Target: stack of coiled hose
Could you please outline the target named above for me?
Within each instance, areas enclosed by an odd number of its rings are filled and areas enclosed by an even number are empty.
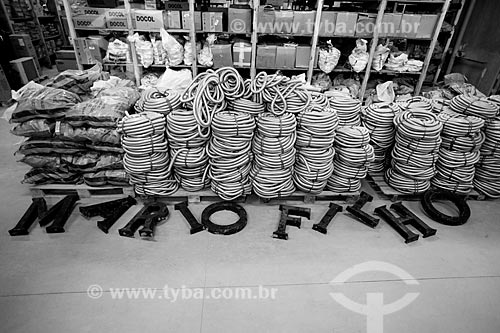
[[[369,165],[374,159],[374,148],[369,144],[370,140],[369,130],[361,126],[349,126],[347,127],[338,127],[336,132],[335,143],[335,149],[334,168],[332,176],[328,180],[327,189],[334,192],[354,192],[361,190],[361,179],[365,178],[367,174]]]
[[[336,112],[331,108],[316,107],[302,112],[297,115],[297,120],[296,159],[293,176],[293,180],[297,189],[307,193],[318,194],[322,192],[326,185],[328,179],[331,175],[333,171],[333,159],[335,152],[333,148],[333,144],[335,136],[335,131],[339,122]]]
[[[374,161],[370,163],[369,170],[370,173],[383,172],[390,163],[390,153],[395,140],[395,132],[394,118],[401,110],[399,106],[395,104],[383,103],[374,103],[363,109],[361,115],[364,127],[368,129],[371,139],[370,143],[374,149]]]
[[[241,196],[250,194],[252,188],[249,176],[251,167],[252,155],[251,148],[255,124],[254,117],[245,112],[225,111],[215,114],[212,123],[212,136],[210,140],[208,152],[210,159],[209,176],[211,180],[211,189],[220,197],[224,200],[233,200]]]
[[[361,103],[359,100],[351,98],[350,96],[343,93],[337,92],[328,92],[324,94],[329,97],[329,103],[331,107],[335,110],[338,116],[339,120],[339,126],[361,126],[361,120],[360,116],[361,112]]]
[[[257,116],[262,113],[265,112],[266,108],[264,103],[258,103],[251,100],[250,99],[240,98],[229,102],[229,108],[237,112],[245,112],[250,114],[254,116]]]
[[[439,113],[438,118],[444,126],[441,133],[442,143],[439,152],[439,158],[436,164],[436,174],[431,182],[433,186],[460,194],[468,194],[473,188],[473,181],[475,173],[475,164],[479,161],[480,153],[479,151],[484,141],[484,135],[481,130],[484,125],[484,120],[474,116],[466,116],[450,111],[447,111]]]
[[[177,91],[168,90],[163,92],[156,89],[147,89],[142,93],[140,98],[136,102],[134,107],[137,112],[157,112],[166,115],[175,110],[181,107],[181,96]]]
[[[497,116],[499,111],[498,105],[494,101],[483,98],[479,98],[474,96],[462,95],[458,95],[451,100],[450,107],[453,111],[466,115],[470,115],[478,117],[486,120]]]
[[[475,188],[491,198],[500,198],[500,121],[500,117],[495,117],[497,118],[486,120],[485,131],[484,131],[486,138],[480,150],[481,156],[479,161],[476,165],[476,171],[474,181],[473,181]]]
[[[387,170],[385,176],[389,185],[402,193],[415,194],[424,192],[430,188],[430,180],[435,176],[435,164],[438,158],[438,153],[441,142],[440,134],[442,129],[442,125],[435,114],[432,113],[425,107],[418,109],[414,106],[411,110],[398,113],[394,119],[397,133],[395,146],[392,152],[392,167]]]
[[[170,161],[167,143],[165,139],[165,118],[162,114],[153,112],[142,112],[142,113],[126,116],[118,123],[118,129],[122,135],[122,146],[126,153],[123,159],[123,164],[125,169],[129,175],[131,184],[135,186],[135,192],[139,195],[159,196],[173,194],[178,188],[178,182],[172,177]]]
[[[170,149],[170,155],[173,161],[173,171],[175,175],[180,181],[180,186],[187,191],[198,191],[203,189],[210,184],[210,180],[207,175],[209,158],[206,147],[209,137],[209,130],[200,131],[192,110],[179,109],[171,112],[167,116],[166,128]]]
[[[296,139],[296,119],[295,115],[289,113],[285,113],[281,116],[277,116],[270,112],[266,112],[259,115],[256,119],[257,127],[252,144],[252,151],[254,154],[254,159],[251,170],[252,188],[257,195],[262,198],[268,199],[291,195],[295,189],[292,178],[293,168],[295,161],[296,150],[294,146]]]

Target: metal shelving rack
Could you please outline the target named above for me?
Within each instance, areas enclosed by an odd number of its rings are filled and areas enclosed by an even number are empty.
[[[413,72],[398,72],[383,70],[377,73],[396,75],[419,75],[418,83],[415,90],[416,95],[420,94],[434,49],[451,0],[348,0],[340,1],[346,3],[351,2],[379,2],[376,23],[376,27],[372,36],[368,37],[371,41],[369,52],[369,59],[367,67],[361,74],[364,74],[363,82],[360,91],[360,99],[364,96],[372,70],[371,65],[379,39],[379,32],[381,27],[383,16],[386,11],[388,3],[413,4],[438,4],[442,5],[437,25],[436,26],[432,38],[414,38],[412,40],[429,41],[430,43],[424,62],[423,70],[417,73]],[[318,71],[314,67],[319,37],[319,31],[324,0],[317,0],[316,12],[314,29],[311,38],[311,50],[308,68],[283,68],[283,70],[292,71],[301,71],[306,72],[307,82],[311,83],[314,71]],[[241,67],[247,71],[249,68],[251,78],[255,77],[258,68],[256,64],[257,47],[259,35],[257,31],[260,4],[260,0],[252,0],[253,10],[252,32],[244,34],[251,37],[251,63],[250,67]],[[191,45],[193,49],[193,64],[189,66],[172,66],[172,68],[191,68],[194,77],[198,73],[198,69],[203,69],[207,67],[197,65],[196,42],[196,35],[204,31],[195,31],[195,22],[192,18],[189,29],[166,29],[172,33],[189,33]],[[108,29],[78,29],[85,30],[126,31],[130,34],[141,30],[133,29],[132,15],[129,2],[125,0],[125,7],[129,28],[128,30]],[[132,41],[130,44],[135,79],[138,84],[140,81],[141,66],[137,60],[137,56],[135,52],[135,46]],[[76,38],[77,34],[73,24],[71,13],[69,6],[68,0],[63,0],[64,5],[70,32],[70,38]],[[188,0],[190,16],[194,18],[195,8],[195,0]],[[338,68],[333,72],[344,73],[348,73],[353,72],[348,69]],[[349,38],[354,39],[358,37],[331,36],[334,38]],[[279,68],[264,68],[267,70],[273,70]],[[226,33],[233,34],[228,32],[216,32],[216,34]],[[80,69],[83,66],[77,60]],[[283,34],[273,34],[278,36]],[[153,67],[163,67],[163,65]]]

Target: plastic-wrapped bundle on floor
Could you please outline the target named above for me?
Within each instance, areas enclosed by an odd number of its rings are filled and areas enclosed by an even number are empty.
[[[84,142],[93,143],[103,146],[121,147],[120,136],[116,128],[108,127],[78,127],[72,126],[68,123],[64,122],[60,122],[56,123],[56,129],[54,136],[59,139],[66,141]]]
[[[484,125],[484,120],[474,116],[466,116],[450,111],[439,113],[438,118],[442,123],[443,127],[441,134],[442,142],[439,152],[439,158],[436,164],[436,174],[431,182],[433,186],[446,190],[461,194],[468,194],[473,188],[473,182],[475,171],[475,164],[479,161],[480,153],[480,149],[485,137],[481,130]]]
[[[173,160],[173,171],[176,177],[180,179],[180,186],[187,191],[198,191],[203,189],[210,184],[210,178],[206,175],[208,166],[209,159],[206,147],[209,137],[209,129],[201,130],[198,126],[192,110],[176,110],[169,113],[166,118],[167,133],[170,149],[170,154]]]
[[[91,88],[95,81],[102,80],[109,80],[109,73],[105,72],[102,72],[102,64],[98,63],[91,68],[87,70],[67,70],[60,73],[53,78],[49,79],[49,82],[45,85],[48,87],[63,89],[74,93],[80,95],[84,95],[90,92],[90,88]]]
[[[81,182],[81,175],[78,173],[74,173],[68,172],[61,170],[55,170],[47,169],[33,168],[26,174],[22,182],[22,183],[35,185],[48,184],[75,184]]]
[[[369,167],[369,172],[383,172],[387,164],[388,156],[394,143],[396,130],[393,121],[397,113],[401,111],[400,107],[396,104],[382,103],[373,103],[362,110],[361,116],[363,121],[363,125],[368,129],[371,141],[370,142],[374,149],[374,160]]]
[[[125,152],[123,161],[124,167],[130,178],[130,183],[134,185],[136,194],[155,196],[169,195],[175,192],[178,188],[178,182],[173,177],[171,173],[170,159],[168,151],[168,145],[165,139],[165,117],[159,113],[147,112],[131,115],[125,117],[119,121],[118,128],[122,135],[122,146]]]
[[[115,186],[125,186],[129,185],[129,177],[124,169],[119,169],[115,170],[106,170],[95,172],[91,172],[83,174],[83,180],[86,185],[95,187],[108,185]]]
[[[250,114],[246,113],[230,111],[216,113],[211,124],[212,134],[208,147],[208,153],[210,160],[209,174],[211,181],[211,190],[224,200],[233,200],[241,196],[250,194],[252,188],[249,176],[251,166],[252,156],[251,147],[255,125],[255,120]]]
[[[476,165],[476,170],[475,177],[473,182],[476,189],[480,191],[490,198],[500,198],[500,120],[500,116],[486,121],[485,130],[484,132],[486,137],[480,151],[481,155],[479,161]]]
[[[396,137],[396,143],[392,152],[392,167],[387,170],[385,175],[387,181],[390,186],[403,193],[416,194],[424,192],[430,188],[430,180],[435,176],[435,165],[438,158],[438,153],[441,142],[440,134],[442,129],[442,125],[435,114],[425,110],[419,110],[414,108],[410,111],[404,111],[397,114],[394,119],[397,132]]]
[[[344,93],[331,91],[324,94],[329,97],[329,101],[330,107],[336,111],[339,121],[339,126],[361,126],[361,120],[360,116],[361,112],[361,103],[359,100],[351,98],[350,96]]]
[[[296,118],[293,114],[287,113],[277,116],[269,112],[265,112],[256,118],[257,124],[257,129],[252,144],[252,151],[254,154],[254,159],[251,172],[252,184],[253,190],[259,197],[267,199],[291,195],[295,189],[292,178],[293,168],[295,161],[296,150],[294,146],[296,139]]]
[[[293,180],[297,189],[306,193],[320,194],[326,186],[327,182],[333,171],[333,159],[335,152],[333,148],[333,144],[335,137],[335,131],[339,122],[336,111],[331,108],[314,107],[298,114],[297,119],[296,159],[293,175]]]
[[[359,126],[352,126],[348,127],[341,127],[337,128],[335,141],[334,145],[335,149],[334,168],[332,176],[328,180],[327,189],[334,192],[355,192],[361,190],[361,179],[365,178],[367,174],[369,165],[374,159],[374,148],[369,144],[370,140],[369,132],[365,127]]]
[[[17,136],[21,136],[39,139],[44,138],[51,138],[54,134],[55,123],[47,119],[33,119],[17,124],[11,129],[11,133]]]

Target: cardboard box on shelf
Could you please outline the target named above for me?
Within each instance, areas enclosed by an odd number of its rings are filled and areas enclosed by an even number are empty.
[[[337,15],[335,27],[334,36],[355,36],[357,20],[358,18],[358,13],[348,12],[338,12]]]
[[[116,19],[127,19],[127,17],[125,9],[105,9],[105,10],[104,14],[107,21],[109,20]]]
[[[172,29],[181,29],[182,25],[181,24],[181,18],[180,11],[166,11],[166,27]]]
[[[379,33],[379,37],[395,37],[399,35],[400,27],[402,16],[402,14],[390,13],[385,13],[383,17],[381,26],[381,30]]]
[[[303,45],[298,45],[296,49],[295,67],[298,68],[308,68],[309,66],[310,57],[311,53],[311,46]]]
[[[73,69],[75,70],[79,68],[78,67],[76,59],[56,59],[56,66],[59,72],[62,72],[66,70]]]
[[[337,12],[328,11],[324,11],[321,15],[321,19],[319,31],[319,36],[324,37],[329,37],[334,35],[336,22],[337,20]]]
[[[106,23],[105,16],[103,15],[80,15],[73,18],[75,28],[106,28]]]
[[[277,10],[276,12],[275,10],[275,20],[274,29],[273,33],[281,33],[288,34],[292,33],[293,28],[294,12],[292,11],[281,10]]]
[[[433,35],[438,21],[438,15],[422,15],[421,18],[420,25],[417,32],[416,37],[417,38],[432,38]]]
[[[135,23],[135,28],[143,30],[158,30],[165,27],[164,11],[159,10],[135,10],[133,16]]]
[[[32,57],[38,70],[40,71],[40,65],[37,56],[36,50],[32,42],[30,35],[26,34],[11,34],[9,37],[15,56],[19,58],[24,57]]]
[[[418,29],[420,25],[421,15],[415,14],[403,14],[400,27],[400,32],[399,36],[405,38],[416,38]]]
[[[258,17],[258,23],[257,32],[262,33],[273,33],[274,26],[275,20],[275,12],[274,8],[266,7],[262,8],[259,8]]]
[[[279,8],[283,5],[285,1],[283,0],[267,0],[266,3],[268,5],[270,5],[274,7]]]
[[[88,6],[92,7],[109,8],[116,8],[118,5],[118,0],[87,0],[87,2]]]
[[[82,11],[78,14],[73,15],[73,16],[88,15],[95,15],[99,16],[101,15],[105,15],[107,9],[108,10],[110,9],[102,8],[84,7],[80,10]]]
[[[356,27],[356,36],[358,37],[362,37],[369,38],[373,36],[376,23],[377,14],[361,13],[359,13],[357,22]]]
[[[172,10],[185,11],[189,11],[189,5],[188,1],[183,2],[181,1],[163,1],[163,2],[165,6],[165,10]]]
[[[81,64],[95,64],[103,61],[103,51],[102,51],[98,40],[94,40],[85,38],[76,38],[75,40],[76,54]],[[63,58],[71,55],[65,55],[65,51],[58,51],[57,56],[59,58]]]
[[[290,68],[290,69],[295,67],[296,55],[296,45],[286,45],[284,46],[278,46],[276,50],[276,59],[275,64],[278,69],[283,68],[287,69]]]
[[[231,44],[214,44],[211,49],[213,56],[213,67],[215,68],[228,67],[233,67],[232,46]]]
[[[235,67],[250,67],[251,63],[251,50],[252,52],[251,44],[247,42],[235,42],[233,45],[233,62]]]
[[[237,33],[243,33],[252,31],[252,10],[250,9],[233,8],[229,8],[228,13],[228,27],[230,32]]]
[[[158,9],[156,0],[145,0],[144,3],[144,9],[149,10],[154,10]]]
[[[274,68],[276,65],[276,56],[277,46],[275,45],[258,45],[257,48],[256,68]]]
[[[11,66],[11,68],[15,71],[18,76],[19,80],[22,84],[27,84],[28,82],[37,78],[40,76],[32,57],[25,57],[16,59],[9,62]]]
[[[203,31],[210,32],[222,32],[223,30],[223,13],[221,12],[202,12],[202,21]]]
[[[182,11],[182,28],[185,29],[190,29],[191,16],[189,11]],[[195,24],[195,31],[202,31],[203,27],[202,24],[201,11],[196,11],[194,12]]]
[[[315,17],[316,11],[294,11],[293,26],[292,33],[302,35],[312,35],[314,31]]]
[[[127,19],[107,19],[106,22],[107,28],[112,29],[116,29],[123,30],[128,29],[128,23]]]

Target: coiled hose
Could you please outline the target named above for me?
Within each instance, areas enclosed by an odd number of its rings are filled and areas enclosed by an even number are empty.
[[[359,126],[350,126],[346,127],[338,127],[336,133],[335,148],[336,154],[334,160],[334,170],[332,175],[328,180],[327,185],[327,189],[334,192],[343,192],[358,191],[361,187],[361,179],[365,178],[367,174],[369,165],[374,159],[374,148],[369,144],[370,140],[369,131],[365,127]]]
[[[480,151],[481,155],[479,162],[476,165],[476,171],[473,183],[476,188],[490,198],[500,198],[500,148],[500,117],[488,120],[486,123],[484,132],[486,136],[486,139]]]
[[[293,180],[296,188],[306,193],[318,194],[321,193],[327,184],[327,180],[331,175],[333,171],[333,159],[335,152],[333,148],[333,144],[335,137],[335,131],[339,121],[336,112],[331,108],[312,108],[297,115],[297,121],[296,160],[293,175]]]
[[[392,157],[391,168],[388,169],[385,174],[388,184],[402,193],[416,194],[425,191],[430,188],[430,180],[435,174],[435,164],[438,158],[438,150],[441,143],[440,133],[442,129],[442,125],[435,114],[432,113],[425,103],[420,101],[413,103],[414,108],[408,111],[404,111],[397,114],[394,119],[397,132],[395,145],[391,155]],[[425,107],[421,109],[416,108],[421,105]]]
[[[224,200],[233,200],[241,196],[250,194],[252,188],[249,176],[252,158],[251,147],[255,126],[255,120],[250,114],[245,112],[224,111],[216,114],[213,119],[212,124],[212,137],[209,143],[208,152],[210,159],[209,176],[211,180],[211,187],[214,192]]]
[[[295,189],[292,178],[293,168],[295,161],[295,155],[296,151],[294,147],[296,136],[296,118],[293,114],[287,113],[277,116],[269,112],[266,112],[259,115],[256,119],[257,129],[252,144],[252,150],[254,154],[254,159],[251,171],[252,187],[254,191],[259,197],[267,199],[291,195]]]
[[[329,97],[329,102],[330,106],[336,111],[339,119],[339,126],[361,126],[361,103],[359,100],[351,98],[350,96],[342,93],[336,92],[326,92],[325,95]]]
[[[257,116],[262,113],[265,112],[266,108],[264,104],[262,103],[257,103],[249,99],[240,98],[230,102],[229,104],[229,108],[237,112],[246,112],[254,116]]]
[[[473,116],[466,116],[452,111],[449,110],[439,113],[438,118],[443,125],[442,136],[443,142],[439,151],[439,159],[436,164],[436,174],[430,183],[438,188],[459,194],[468,194],[473,188],[473,181],[475,173],[475,165],[479,160],[480,155],[479,150],[484,139],[481,130],[485,123],[483,119]]]
[[[139,195],[147,195],[156,196],[169,195],[175,192],[178,188],[178,184],[177,180],[173,178],[171,173],[172,165],[170,162],[167,143],[164,136],[165,128],[165,117],[159,113],[145,111],[141,113],[124,117],[118,124],[118,130],[123,134],[122,139],[122,144],[123,148],[126,152],[123,159],[124,168],[129,175],[131,184],[135,185],[135,192]]]
[[[474,96],[462,95],[458,95],[451,100],[450,107],[453,111],[466,115],[470,115],[485,119],[495,118],[498,114],[499,110],[499,106],[495,103],[485,98],[479,98]]]
[[[181,107],[181,96],[178,92],[169,90],[162,92],[156,89],[147,89],[142,93],[140,98],[136,102],[134,107],[137,112],[157,112],[166,115],[171,112]]]
[[[167,115],[166,132],[169,141],[170,149],[170,154],[173,160],[173,173],[179,178],[181,187],[187,191],[192,192],[202,190],[210,184],[210,178],[207,176],[209,159],[206,147],[209,137],[209,130],[205,129],[200,135],[198,126],[192,110],[176,110]]]
[[[361,110],[361,117],[363,126],[367,128],[369,132],[371,141],[370,142],[374,149],[374,161],[370,163],[369,170],[371,172],[383,172],[389,163],[390,150],[394,143],[396,130],[395,132],[394,118],[401,110],[399,106],[395,104],[383,103],[374,103]]]

